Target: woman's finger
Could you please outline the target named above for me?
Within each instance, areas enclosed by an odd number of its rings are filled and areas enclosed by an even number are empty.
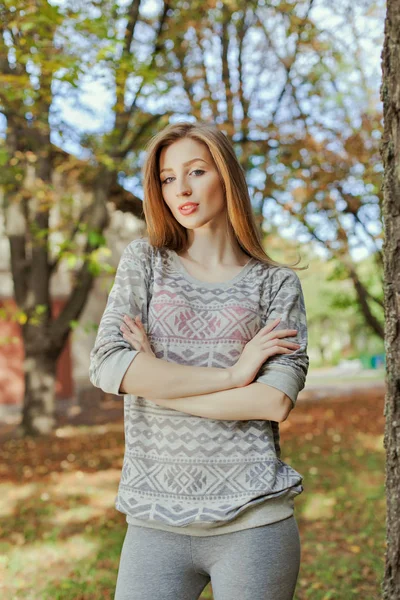
[[[126,325],[130,326],[133,325],[131,324],[136,325],[135,320],[133,319],[128,315],[124,315],[123,320]]]
[[[280,321],[281,319],[279,316],[272,321],[266,324],[263,329],[268,331],[272,330]]]
[[[144,328],[144,326],[140,318],[140,316],[137,316],[135,319],[136,323],[139,328],[143,330]]]
[[[121,326],[126,328],[124,329],[133,333],[138,333],[138,332],[140,329],[136,323],[131,319],[129,322],[127,321]]]
[[[135,333],[137,329],[137,328],[130,325],[131,326],[124,325],[124,324],[120,326],[120,329],[121,331],[129,334],[130,333]]]
[[[123,336],[130,344],[133,339],[137,345],[134,349],[143,349],[150,346],[144,326],[141,320],[139,315],[133,318],[128,315],[124,315],[124,322],[119,329],[123,332],[125,332],[127,337]]]
[[[125,325],[120,325],[120,329],[123,335],[125,334],[129,339],[133,339],[137,342],[142,342],[142,335],[139,333],[138,328],[135,328],[135,331],[133,331]]]
[[[140,349],[141,347],[141,343],[136,340],[131,336],[126,334],[123,334],[123,338],[135,349]]]

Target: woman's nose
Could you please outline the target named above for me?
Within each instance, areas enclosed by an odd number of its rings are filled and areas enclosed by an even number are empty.
[[[178,196],[183,195],[189,195],[191,194],[191,190],[189,185],[183,181],[179,182],[178,180],[177,189],[177,194]]]

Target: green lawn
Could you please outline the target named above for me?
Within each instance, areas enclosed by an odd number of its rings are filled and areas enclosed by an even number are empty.
[[[0,523],[0,590],[2,598],[42,600],[113,600],[119,557],[125,530],[125,519],[113,507],[123,455],[123,432],[121,422],[105,427],[69,428],[45,440],[8,441],[1,446]],[[384,565],[385,537],[384,456],[383,439],[383,398],[370,397],[363,391],[345,411],[343,402],[299,403],[281,427],[282,458],[303,475],[304,492],[295,499],[295,513],[301,536],[302,559],[295,600],[357,600],[374,600],[379,598]],[[210,584],[203,592],[202,599],[213,599]]]

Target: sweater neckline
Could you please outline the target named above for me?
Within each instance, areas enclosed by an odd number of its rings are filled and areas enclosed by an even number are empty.
[[[167,248],[167,252],[168,251],[177,270],[187,279],[194,283],[203,287],[214,288],[222,287],[226,287],[236,283],[242,279],[245,276],[256,261],[253,256],[249,260],[235,276],[231,279],[219,282],[210,282],[198,279],[191,275],[187,270],[180,258],[174,250]]]

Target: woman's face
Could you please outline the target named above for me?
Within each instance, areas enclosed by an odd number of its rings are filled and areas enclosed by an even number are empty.
[[[160,155],[160,179],[163,198],[177,221],[189,230],[201,227],[216,219],[216,217],[225,218],[226,205],[222,183],[210,153],[206,145],[190,138],[183,138],[162,149]],[[194,203],[198,205],[194,212],[183,213],[178,208],[186,203]]]

